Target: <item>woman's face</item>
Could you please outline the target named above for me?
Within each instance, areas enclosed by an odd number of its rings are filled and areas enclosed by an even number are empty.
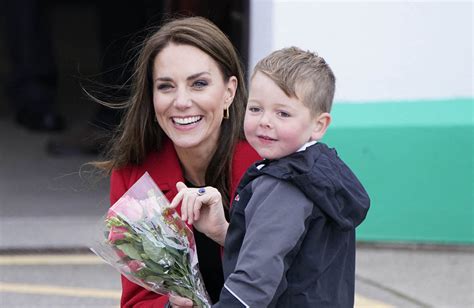
[[[237,86],[237,80],[234,76],[225,82],[216,62],[206,53],[195,47],[188,45],[169,44],[155,58],[153,68],[153,101],[155,113],[158,123],[166,134],[173,142],[176,149],[199,149],[211,152],[216,148],[224,109],[230,106],[234,97]]]

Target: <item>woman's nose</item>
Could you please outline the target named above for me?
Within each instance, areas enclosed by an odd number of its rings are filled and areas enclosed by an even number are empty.
[[[191,97],[188,92],[184,89],[178,89],[176,92],[176,94],[173,102],[176,108],[181,109],[187,108],[191,107],[192,103],[192,101]]]

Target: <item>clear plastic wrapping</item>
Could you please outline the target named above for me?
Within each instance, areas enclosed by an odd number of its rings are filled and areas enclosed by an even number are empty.
[[[93,252],[131,281],[147,289],[160,294],[172,293],[192,299],[197,307],[210,307],[210,301],[204,286],[198,266],[196,247],[193,234],[186,224],[182,221],[174,209],[169,208],[169,202],[149,175],[145,173],[109,210],[100,226],[102,235],[91,248]]]

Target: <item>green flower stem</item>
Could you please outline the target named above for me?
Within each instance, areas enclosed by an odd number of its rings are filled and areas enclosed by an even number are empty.
[[[193,281],[189,278],[190,272],[185,272],[177,268],[172,267],[168,269],[163,268],[162,266],[158,264],[151,260],[144,260],[145,265],[152,271],[160,275],[166,275],[173,279],[173,280],[183,284],[188,285],[194,286],[194,285]]]
[[[189,298],[200,307],[208,307],[204,300],[196,295],[196,293],[204,296],[205,292],[202,285],[195,276],[191,264],[188,250],[175,248],[183,245],[187,245],[188,240],[186,230],[177,225],[177,222],[173,220],[170,221],[165,219],[165,223],[173,230],[181,236],[186,238],[180,239],[167,236],[166,230],[162,230],[159,224],[151,222],[149,223],[141,222],[136,225],[131,225],[124,219],[119,216],[116,216],[107,218],[106,223],[107,228],[118,227],[123,227],[127,228],[128,232],[124,232],[125,238],[112,243],[115,247],[123,252],[131,259],[139,260],[145,264],[143,268],[136,272],[127,273],[134,276],[144,282],[153,289],[159,291],[162,287],[166,290],[174,292],[181,296]]]

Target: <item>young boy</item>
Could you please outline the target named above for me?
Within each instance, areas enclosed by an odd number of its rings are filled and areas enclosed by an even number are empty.
[[[183,220],[190,217],[196,228],[203,230],[208,236],[221,243],[225,237],[223,264],[225,284],[218,303],[212,307],[353,307],[354,301],[355,263],[355,229],[364,219],[369,207],[369,197],[359,181],[334,150],[319,142],[324,135],[331,120],[330,111],[335,89],[335,77],[324,59],[312,53],[293,47],[275,51],[257,64],[251,79],[250,94],[244,124],[245,135],[251,146],[265,159],[248,169],[240,183],[232,205],[230,223],[213,221],[213,226],[221,226],[211,230],[209,216],[224,216],[219,211],[219,207],[214,207],[216,190],[210,188],[198,191],[194,206],[182,205]],[[201,208],[198,204],[211,205],[208,209],[202,208],[200,216],[193,214]]]

